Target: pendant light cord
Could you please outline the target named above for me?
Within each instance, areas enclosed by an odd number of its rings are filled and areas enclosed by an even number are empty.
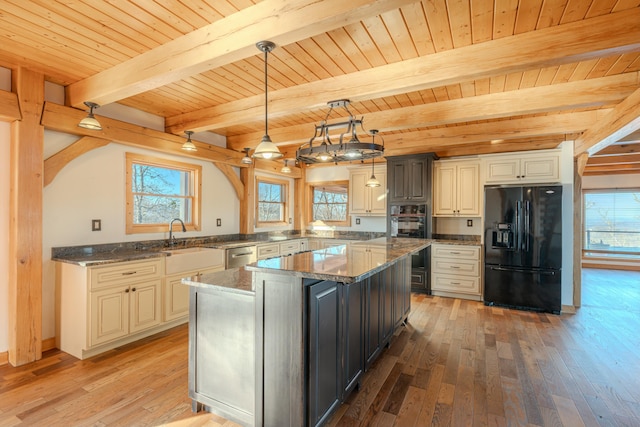
[[[265,92],[265,136],[268,135],[268,93],[267,95],[268,89],[268,69],[267,65],[269,48],[265,46],[264,53],[264,73],[265,77],[264,81],[265,87],[264,94]]]

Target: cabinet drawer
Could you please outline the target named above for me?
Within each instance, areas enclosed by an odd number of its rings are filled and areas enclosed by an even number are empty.
[[[91,290],[100,289],[125,283],[130,283],[159,277],[163,274],[162,263],[162,259],[148,261],[126,262],[114,264],[104,267],[94,267],[90,269],[90,276]]]
[[[257,259],[263,259],[276,256],[279,256],[280,252],[280,247],[278,243],[273,244],[259,245],[257,248]]]
[[[432,259],[432,271],[442,273],[470,276],[479,276],[479,261],[454,260],[450,259],[434,258],[436,259]]]
[[[439,258],[453,258],[457,259],[480,260],[480,247],[476,246],[452,245],[433,245],[432,257]]]
[[[287,255],[299,252],[301,251],[301,241],[297,240],[293,241],[292,241],[281,243],[279,245],[280,254],[283,255]]]
[[[479,277],[463,277],[436,273],[432,273],[432,290],[438,290],[450,292],[473,294],[480,294],[480,281]]]

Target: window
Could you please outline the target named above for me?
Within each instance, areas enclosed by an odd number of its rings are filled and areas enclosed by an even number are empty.
[[[257,227],[264,227],[271,226],[286,225],[287,210],[288,182],[282,181],[259,178],[257,181],[257,200],[256,204],[257,210]]]
[[[348,210],[348,181],[334,181],[336,182],[310,183],[309,188],[311,205],[309,222],[320,220],[331,225],[350,225]]]
[[[140,233],[161,232],[168,231],[168,224],[172,218],[181,218],[188,230],[200,230],[201,166],[161,159],[157,159],[146,156],[127,153],[126,158],[126,230],[127,234]]]
[[[604,190],[592,191],[584,190],[584,251],[586,255],[609,256],[623,256],[632,254],[640,255],[640,190]]]

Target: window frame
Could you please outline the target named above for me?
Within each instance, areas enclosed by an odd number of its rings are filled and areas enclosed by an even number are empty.
[[[255,179],[255,228],[279,227],[288,225],[289,209],[290,209],[289,202],[289,181],[263,176],[257,176]],[[282,221],[260,221],[259,214],[260,197],[259,190],[260,183],[264,183],[274,185],[278,185],[282,186],[283,199],[281,203],[283,212],[283,217]]]
[[[169,222],[174,218],[167,218],[166,223],[144,224],[135,224],[133,219],[134,195],[132,188],[132,169],[134,164],[146,165],[156,167],[175,170],[189,173],[190,186],[193,190],[193,194],[189,196],[180,196],[191,199],[192,218],[190,222],[184,222],[185,228],[189,231],[201,231],[202,180],[202,166],[194,164],[175,161],[167,159],[157,158],[145,155],[126,152],[125,188],[126,218],[126,234],[152,233],[159,232],[168,232]]]
[[[635,259],[640,256],[640,252],[635,251],[615,250],[588,248],[587,235],[586,207],[587,199],[587,194],[605,193],[609,194],[616,193],[640,193],[640,188],[634,187],[629,188],[609,188],[583,189],[582,194],[582,225],[581,229],[582,237],[582,258],[590,260],[620,260]]]
[[[308,206],[308,215],[307,220],[310,225],[314,220],[313,216],[314,198],[314,190],[316,187],[343,186],[346,188],[347,199],[346,206],[346,219],[343,221],[335,221],[323,220],[324,223],[330,226],[344,226],[348,227],[351,226],[350,203],[350,196],[351,198],[349,180],[337,180],[335,181],[311,182],[307,182]]]

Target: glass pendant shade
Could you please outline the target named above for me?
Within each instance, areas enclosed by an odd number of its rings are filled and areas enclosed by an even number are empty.
[[[244,149],[245,155],[241,160],[241,163],[244,164],[252,164],[253,162],[251,158],[249,155],[250,148],[246,148]]]
[[[182,150],[193,152],[197,151],[197,147],[195,146],[191,140],[191,136],[193,133],[193,131],[185,131],[185,134],[187,134],[187,141],[181,146]]]
[[[102,127],[98,120],[94,117],[93,112],[94,108],[98,108],[100,106],[95,103],[86,101],[88,102],[84,102],[85,105],[90,108],[89,114],[78,123],[78,127],[79,127],[91,130],[102,130]]]
[[[380,186],[380,183],[375,176],[374,171],[374,166],[375,160],[372,160],[372,174],[370,178],[367,181],[365,185],[371,188]]]
[[[279,150],[277,146],[273,143],[268,135],[265,135],[262,139],[260,143],[256,148],[253,154],[253,158],[266,159],[278,159],[284,156]]]
[[[258,49],[264,52],[264,63],[265,105],[265,133],[260,143],[256,148],[252,156],[252,157],[262,159],[278,159],[284,156],[283,155],[272,141],[268,134],[268,70],[267,65],[268,57],[268,53],[272,51],[275,47],[274,43],[270,41],[259,41],[256,45]]]
[[[282,173],[287,173],[287,174],[291,173],[291,169],[288,165],[288,160],[284,160],[284,165],[281,170]]]

